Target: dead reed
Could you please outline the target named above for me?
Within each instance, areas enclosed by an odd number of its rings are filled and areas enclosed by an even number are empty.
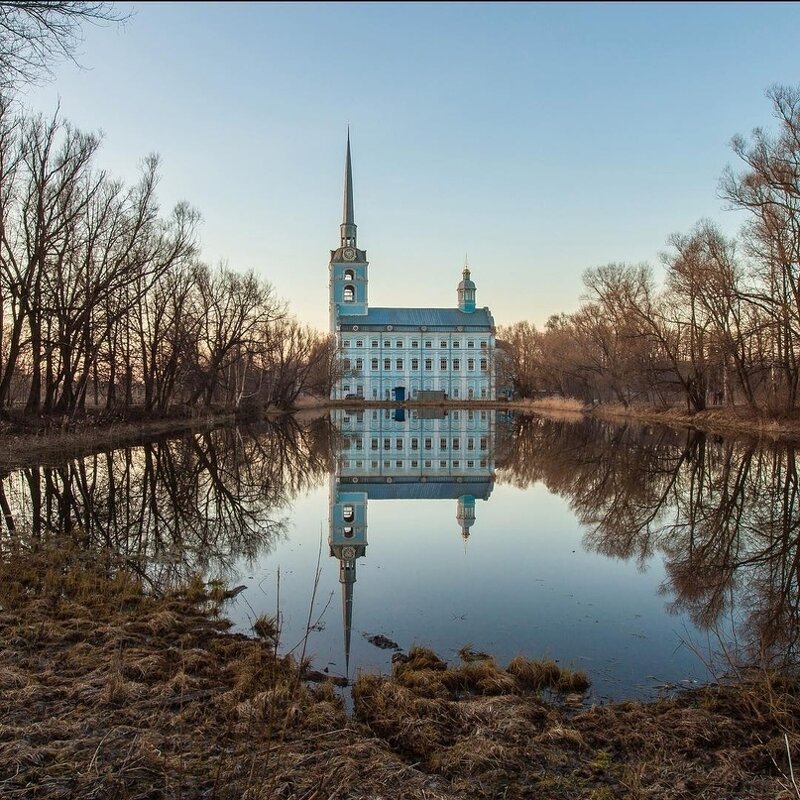
[[[0,798],[244,798],[248,800],[401,797],[410,800],[455,800],[459,798],[655,798],[676,799],[795,798],[791,762],[798,763],[800,696],[797,681],[785,675],[744,675],[735,686],[717,686],[650,703],[629,703],[574,709],[546,698],[578,696],[588,687],[587,677],[552,662],[515,658],[503,669],[490,655],[465,648],[459,664],[449,665],[428,648],[416,647],[396,659],[393,676],[360,675],[353,687],[355,718],[349,718],[332,681],[308,668],[307,660],[275,654],[275,621],[263,616],[254,623],[257,639],[231,633],[218,612],[230,592],[196,580],[160,595],[144,590],[139,575],[108,551],[83,552],[64,541],[25,547],[13,539],[0,550]]]

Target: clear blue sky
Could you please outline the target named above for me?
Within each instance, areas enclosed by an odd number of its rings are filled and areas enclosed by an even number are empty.
[[[732,135],[773,124],[764,91],[772,83],[800,83],[800,4],[325,4],[120,4],[135,14],[123,28],[88,28],[80,59],[85,70],[66,63],[57,69],[55,81],[26,92],[31,108],[52,111],[59,97],[64,115],[81,128],[104,131],[100,162],[114,174],[133,180],[141,157],[155,151],[164,159],[160,192],[165,208],[184,198],[202,211],[202,256],[212,264],[222,259],[268,278],[301,318],[323,329],[327,324],[327,265],[330,249],[338,245],[346,126],[351,125],[359,245],[368,251],[372,305],[451,306],[467,251],[481,305],[489,305],[500,325],[527,318],[540,326],[551,313],[576,309],[582,291],[580,275],[588,267],[612,261],[657,261],[667,237],[707,215],[733,233],[743,220],[717,197],[721,169],[736,162],[728,144]]]

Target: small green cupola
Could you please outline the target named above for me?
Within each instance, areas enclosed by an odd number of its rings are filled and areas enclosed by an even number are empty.
[[[474,312],[476,307],[476,288],[475,284],[470,278],[470,269],[465,265],[462,275],[462,280],[459,282],[457,290],[458,296],[458,307],[460,311],[468,313]]]
[[[458,498],[456,518],[461,529],[462,536],[465,541],[469,537],[471,528],[475,522],[475,505],[476,503],[474,495],[463,495]]]

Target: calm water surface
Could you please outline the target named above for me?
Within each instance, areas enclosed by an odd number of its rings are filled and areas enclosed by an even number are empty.
[[[390,671],[392,650],[375,647],[366,637],[381,634],[405,649],[420,642],[451,659],[464,644],[493,653],[503,662],[518,654],[552,658],[590,673],[594,699],[652,696],[665,687],[712,679],[708,666],[724,646],[730,657],[794,661],[798,624],[798,535],[796,458],[794,448],[715,439],[690,431],[611,425],[593,420],[556,420],[463,410],[429,418],[392,410],[340,411],[304,426],[290,422],[257,430],[228,429],[170,439],[66,462],[0,473],[3,536],[80,536],[85,545],[111,547],[134,563],[156,587],[197,572],[248,586],[228,610],[242,631],[260,614],[280,615],[283,650],[306,648],[317,668],[353,677],[359,668]]]

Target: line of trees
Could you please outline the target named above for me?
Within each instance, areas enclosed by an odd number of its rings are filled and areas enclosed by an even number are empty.
[[[196,231],[200,215],[185,202],[163,216],[157,202],[158,158],[145,158],[137,183],[128,187],[97,166],[100,137],[76,129],[56,113],[51,119],[19,111],[10,99],[0,99],[0,415],[15,405],[31,413],[79,414],[90,404],[116,411],[142,405],[147,412],[166,412],[178,404],[238,407],[248,403],[290,406],[302,391],[328,392],[332,360],[330,339],[297,323],[269,283],[223,265],[213,269],[199,260]]]
[[[580,397],[586,401],[641,402],[664,406],[683,401],[690,411],[701,411],[711,404],[740,404],[774,413],[791,413],[797,410],[800,390],[800,88],[777,86],[767,92],[779,127],[775,135],[757,128],[749,139],[737,135],[731,144],[744,169],[726,169],[720,184],[721,194],[732,208],[747,211],[748,220],[738,238],[728,238],[710,221],[700,221],[690,233],[672,235],[663,258],[667,278],[659,289],[649,266],[612,263],[587,270],[583,278],[586,294],[577,312],[552,316],[541,331],[526,321],[501,329],[510,379],[522,397],[544,392]]]

